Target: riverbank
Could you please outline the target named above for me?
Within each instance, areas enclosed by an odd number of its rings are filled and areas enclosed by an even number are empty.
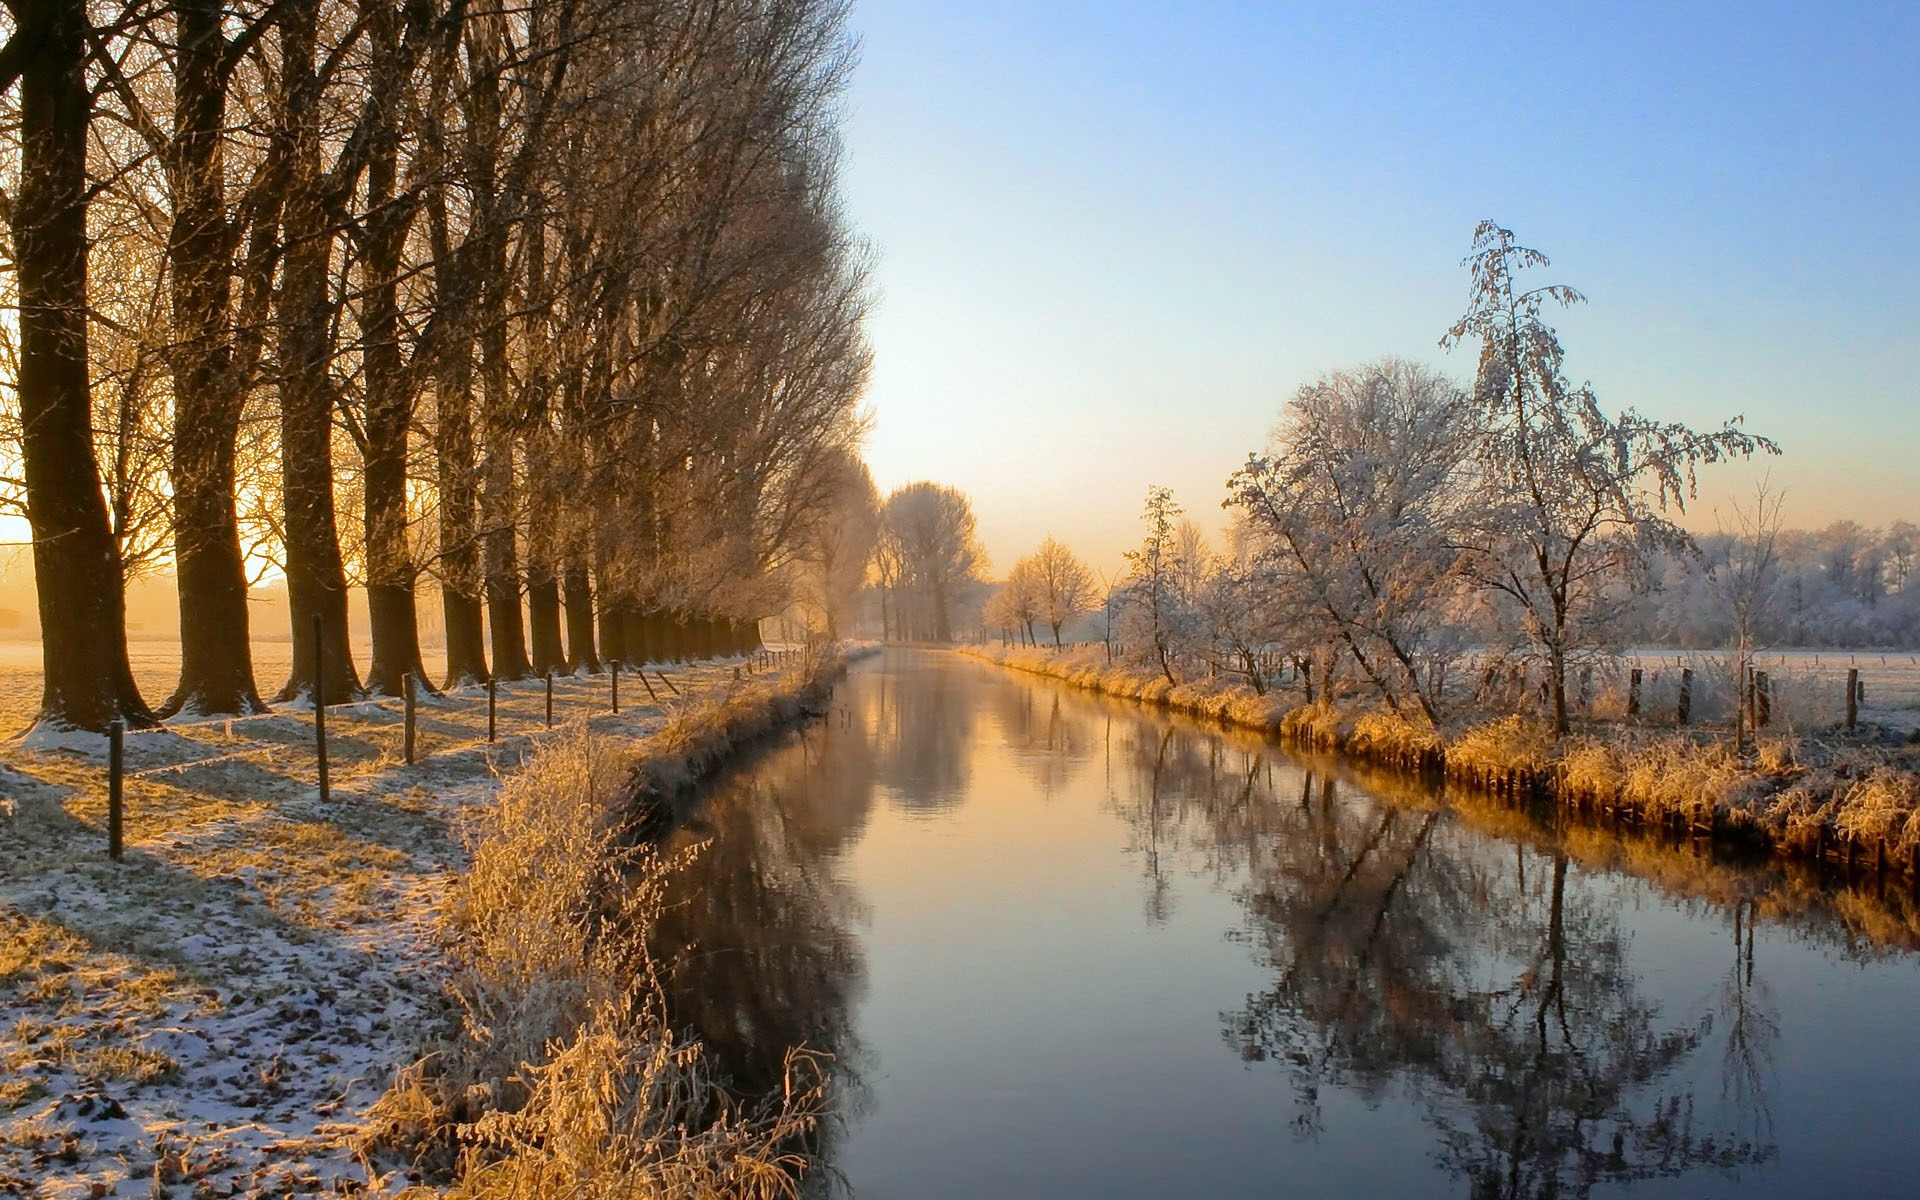
[[[1906,876],[1920,887],[1920,748],[1879,745],[1829,732],[1784,733],[1763,738],[1748,758],[1737,757],[1725,731],[1593,723],[1558,741],[1541,725],[1517,716],[1460,712],[1437,729],[1414,725],[1390,713],[1356,704],[1304,703],[1302,698],[1219,680],[1198,680],[1173,686],[1164,676],[1105,664],[1101,646],[1056,651],[1029,648],[970,647],[963,652],[1003,666],[1061,680],[1078,687],[1276,736],[1287,743],[1402,772],[1441,776],[1454,785],[1517,801],[1549,800],[1606,820],[1759,845],[1784,855]]]
[[[561,851],[602,846],[614,817],[587,818],[638,765],[661,779],[693,779],[736,746],[789,719],[846,665],[837,655],[770,675],[730,661],[671,670],[655,701],[629,675],[619,715],[609,712],[606,677],[561,680],[555,687],[558,729],[546,732],[542,682],[501,686],[498,742],[487,742],[484,693],[422,700],[420,761],[402,761],[399,705],[376,701],[329,708],[332,791],[324,804],[317,793],[309,723],[293,714],[178,724],[128,737],[127,858],[117,865],[105,857],[105,747],[80,740],[54,749],[10,742],[0,755],[0,1026],[0,1194],[71,1196],[249,1195],[318,1190],[388,1195],[429,1168],[485,1194],[484,1169],[512,1159],[531,1126],[511,1116],[575,1076],[633,1065],[633,1026],[569,1028],[583,996],[581,915],[550,906],[563,891],[512,890],[510,869],[561,868]],[[657,1103],[681,1117],[696,1073],[657,1070],[607,1083],[623,1104]],[[691,1158],[653,1157],[685,1184],[729,1154],[725,1121],[705,1140],[683,1137]],[[463,1059],[494,1072],[448,1096],[449,1063],[468,1041],[485,1050]],[[578,776],[582,756],[590,765],[564,828],[540,808],[566,799],[557,783]],[[566,869],[609,880],[607,861],[583,857]],[[578,1145],[582,1156],[628,1146],[609,1126],[604,1146]],[[649,1061],[693,1066],[678,1045],[662,1061],[656,1036]],[[546,830],[547,842],[527,841],[529,820]]]

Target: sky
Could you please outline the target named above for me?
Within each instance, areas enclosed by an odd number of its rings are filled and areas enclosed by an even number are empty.
[[[1588,305],[1556,315],[1571,378],[1591,382],[1604,406],[1710,426],[1739,414],[1787,451],[1765,468],[1709,468],[1689,522],[1703,528],[1769,469],[1792,525],[1920,519],[1920,4],[1494,6],[857,0],[851,22],[863,46],[846,102],[846,210],[876,253],[869,461],[882,492],[918,478],[948,482],[971,495],[995,576],[1051,532],[1109,572],[1137,537],[1147,486],[1165,484],[1210,531],[1224,527],[1224,479],[1264,442],[1285,398],[1323,372],[1394,354],[1470,377],[1473,350],[1441,351],[1436,342],[1468,304],[1465,256],[1476,222],[1491,217],[1552,258],[1551,278],[1586,292]]]

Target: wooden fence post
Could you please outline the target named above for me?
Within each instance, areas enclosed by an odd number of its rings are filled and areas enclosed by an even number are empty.
[[[118,863],[123,858],[124,788],[124,743],[125,721],[116,718],[108,726],[109,750],[108,833],[110,859]]]
[[[488,728],[487,739],[490,744],[496,740],[497,678],[490,675],[487,681],[487,710]]]
[[[1677,724],[1684,726],[1689,723],[1691,712],[1693,672],[1691,668],[1682,668],[1676,716]]]
[[[1742,713],[1745,718],[1749,732],[1758,729],[1757,712],[1757,671],[1750,661],[1745,670]]]
[[[619,660],[614,660],[610,663],[611,711],[616,716],[619,712],[619,686],[620,664]]]
[[[1637,719],[1640,715],[1643,678],[1643,672],[1641,668],[1635,667],[1630,670],[1627,716],[1631,719]]]
[[[554,682],[553,672],[549,668],[545,677],[545,726],[550,729],[553,724],[553,704],[554,696],[553,692]]]
[[[1860,689],[1859,682],[1859,673],[1857,668],[1850,668],[1847,676],[1846,727],[1847,731],[1854,731],[1857,725]]]
[[[416,711],[416,697],[417,679],[410,670],[403,677],[404,696],[403,701],[403,756],[406,764],[411,765],[415,763],[417,718]]]
[[[678,688],[672,684],[666,675],[656,669],[656,674],[660,677],[661,681],[669,690],[672,694],[676,696],[680,695]]]
[[[1758,727],[1768,727],[1771,721],[1771,698],[1770,679],[1767,671],[1756,672],[1755,689],[1755,718]]]
[[[312,620],[314,645],[312,670],[311,697],[313,703],[319,798],[322,804],[330,802],[330,791],[325,728],[323,619],[321,613],[314,613]]]

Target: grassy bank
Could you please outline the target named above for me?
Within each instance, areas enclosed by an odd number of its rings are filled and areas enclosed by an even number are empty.
[[[1456,787],[1515,800],[1547,799],[1605,819],[1763,845],[1780,854],[1907,875],[1920,886],[1920,752],[1822,733],[1767,737],[1745,758],[1736,754],[1723,731],[1653,729],[1622,723],[1594,724],[1558,741],[1540,724],[1517,716],[1464,713],[1437,730],[1357,702],[1304,704],[1299,698],[1220,680],[1197,680],[1176,686],[1158,674],[1106,664],[1100,646],[1065,650],[993,647],[969,649],[977,657],[1080,687],[1271,735],[1297,746],[1344,756],[1394,770],[1442,776]]]
[[[449,1189],[456,1194],[555,1194],[551,1180],[648,1162],[667,1197],[732,1172],[785,1177],[771,1150],[810,1117],[803,1086],[787,1114],[717,1112],[691,1047],[664,1041],[648,989],[618,982],[634,961],[609,915],[644,920],[655,865],[629,849],[608,791],[649,795],[698,778],[733,748],[792,718],[840,664],[836,659],[770,676],[730,661],[676,667],[654,703],[631,678],[614,715],[605,676],[559,680],[551,731],[539,680],[499,688],[499,741],[489,742],[484,691],[421,700],[419,760],[403,761],[398,703],[373,701],[329,709],[332,794],[318,797],[309,721],[297,714],[179,722],[128,737],[126,861],[105,856],[105,740],[0,746],[0,1063],[0,1195],[188,1196]],[[606,911],[609,884],[632,876],[630,912]],[[702,1121],[662,1121],[656,1114],[697,1110]]]
[[[469,833],[472,859],[448,906],[456,1027],[377,1105],[364,1148],[370,1157],[440,1180],[406,1190],[404,1196],[518,1197],[600,1195],[771,1197],[790,1195],[805,1163],[793,1149],[823,1115],[824,1072],[800,1047],[790,1056],[786,1093],[778,1104],[741,1108],[709,1076],[700,1047],[672,1030],[646,948],[671,862],[658,858],[650,831],[660,806],[704,779],[742,749],[817,709],[845,659],[833,657],[692,699],[638,746],[613,744],[575,732],[543,745],[476,818]]]

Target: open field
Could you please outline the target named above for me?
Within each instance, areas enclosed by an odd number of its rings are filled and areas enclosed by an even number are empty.
[[[0,640],[0,737],[20,731],[30,724],[37,711],[41,688],[41,646],[37,640]],[[169,696],[178,680],[179,644],[172,640],[150,639],[129,642],[129,657],[134,676],[147,702],[157,706]],[[256,640],[252,645],[255,680],[263,698],[269,700],[291,674],[292,642],[284,640]],[[444,651],[439,645],[423,647],[424,666],[431,680],[436,683],[444,676]],[[356,662],[363,667],[371,658],[371,646],[356,638],[353,648]]]
[[[1863,692],[1860,719],[1907,733],[1920,728],[1920,652],[1891,650],[1782,649],[1761,651],[1754,656],[1754,669],[1767,672],[1783,701],[1775,706],[1784,720],[1804,729],[1827,728],[1844,722],[1846,681],[1849,670],[1858,670]],[[1623,656],[1624,666],[1643,668],[1650,686],[1649,701],[1660,699],[1669,706],[1680,669],[1693,668],[1699,685],[1695,708],[1702,720],[1725,719],[1732,704],[1725,655],[1717,652],[1639,649]]]
[[[0,1193],[51,1196],[241,1195],[365,1186],[370,1169],[356,1157],[365,1112],[446,1018],[443,906],[467,860],[474,815],[545,732],[543,683],[534,680],[500,688],[498,743],[487,743],[485,690],[471,689],[419,702],[419,762],[403,763],[400,702],[372,701],[329,708],[331,798],[318,798],[310,716],[290,711],[234,720],[184,721],[127,736],[126,861],[106,857],[104,739],[69,735],[42,747],[16,738],[0,749]],[[606,676],[556,681],[555,721],[621,745],[660,731],[680,704],[655,678],[658,703],[630,673],[622,678],[620,715],[609,714]],[[728,693],[742,667],[737,660],[667,670],[688,701]],[[5,694],[13,712],[36,670],[12,662]],[[166,663],[145,659],[149,678]]]

